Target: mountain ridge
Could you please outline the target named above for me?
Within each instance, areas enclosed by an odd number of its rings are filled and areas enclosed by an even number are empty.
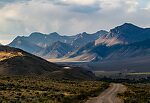
[[[133,54],[132,52],[136,53],[134,52],[140,51],[140,49],[144,49],[145,48],[139,47],[138,46],[139,49],[132,49],[133,45],[132,44],[144,41],[150,39],[150,28],[145,28],[139,27],[130,23],[123,23],[125,24],[116,27],[112,29],[108,32],[101,30],[96,32],[92,34],[89,34],[85,32],[72,36],[62,36],[55,32],[48,34],[48,35],[40,33],[35,32],[33,33],[28,37],[21,37],[23,45],[21,46],[18,44],[19,40],[14,40],[14,42],[10,43],[10,46],[18,47],[24,50],[25,49],[30,52],[39,56],[46,59],[57,59],[57,58],[64,61],[66,60],[68,61],[72,60],[85,61],[97,61],[105,59],[118,58],[120,57],[119,54],[125,57],[125,56],[129,57]],[[19,45],[13,45],[12,44],[14,43]],[[122,54],[118,51],[122,51],[123,53]],[[32,49],[32,51],[31,51],[27,49]],[[25,41],[28,43],[23,43]],[[124,52],[128,52],[128,54],[126,53]],[[148,53],[147,56],[149,52],[145,52]],[[137,52],[136,55],[138,54]]]
[[[97,45],[102,43],[112,46],[110,45],[119,44],[126,44],[133,43],[133,42],[145,40],[150,38],[149,31],[150,33],[150,28],[142,28],[134,25],[130,23],[124,23],[123,25],[119,26],[116,27],[110,30],[108,34],[104,35],[103,37],[98,39],[95,44]]]
[[[9,46],[19,48],[24,50],[30,53],[35,54],[38,56],[42,57],[46,57],[40,53],[42,52],[40,51],[43,51],[48,48],[51,48],[55,43],[59,41],[59,42],[66,43],[65,45],[71,45],[73,49],[74,47],[75,49],[79,48],[92,41],[94,41],[100,37],[101,36],[107,33],[106,31],[102,30],[95,33],[91,34],[89,34],[85,32],[72,36],[62,36],[55,32],[48,34],[48,35],[37,32],[32,33],[28,36],[26,37],[22,36],[22,37],[19,36],[12,41],[9,45]],[[53,54],[60,55],[60,52],[56,53],[56,52]],[[63,54],[65,55],[59,56],[55,56],[57,57],[61,57],[66,55],[66,53]],[[69,51],[68,49],[68,53],[70,51],[72,51],[71,47]],[[54,58],[50,56],[49,56],[47,57]],[[51,53],[50,52],[48,53],[47,54],[47,55]],[[61,47],[64,48],[66,47]]]

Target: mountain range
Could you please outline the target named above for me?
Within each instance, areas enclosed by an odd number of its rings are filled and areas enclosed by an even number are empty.
[[[92,34],[89,34],[85,32],[72,36],[62,36],[55,32],[53,33],[48,34],[44,34],[36,32],[33,33],[26,37],[24,36],[21,37],[21,36],[16,37],[9,45],[9,46],[17,48],[19,48],[28,52],[36,55],[47,59],[52,58],[58,58],[63,57],[73,51],[74,51],[90,42],[97,40],[97,39],[103,35],[107,34],[109,32],[105,31],[102,30]]]
[[[46,34],[38,33],[32,33],[30,36],[26,37],[18,37],[12,41],[9,45],[10,46],[22,49],[36,55],[50,60],[55,59],[56,63],[61,61],[65,62],[76,61],[96,62],[104,60],[108,60],[134,58],[138,57],[149,56],[150,54],[150,28],[142,28],[134,25],[130,23],[126,23],[124,24],[116,27],[110,30],[109,32],[102,30],[92,34],[89,34],[85,32],[72,36],[62,36],[55,32],[47,35]]]

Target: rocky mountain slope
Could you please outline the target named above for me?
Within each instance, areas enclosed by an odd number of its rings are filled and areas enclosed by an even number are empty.
[[[149,56],[150,54],[150,39],[148,39],[143,41],[142,41],[129,44],[117,44],[112,46],[108,46],[105,44],[101,44],[96,46],[95,47],[94,42],[86,45],[86,46],[81,48],[75,52],[71,54],[68,58],[73,58],[78,61],[96,61],[107,60],[120,59],[125,58],[123,59],[130,58],[146,56]]]
[[[124,23],[126,24],[124,24],[113,29],[106,35],[93,42],[89,43],[82,47],[77,50],[67,57],[70,58],[74,58],[75,60],[82,61],[98,61],[106,59],[114,59],[127,58],[141,56],[150,54],[149,50],[150,48],[150,29],[148,28],[142,28],[135,26],[132,24]]]
[[[74,48],[72,45],[60,42],[61,41],[58,41],[49,46],[45,48],[40,50],[41,51],[36,52],[35,54],[43,57],[44,58],[48,59],[53,58],[60,58],[66,55],[74,50],[75,50],[75,46]]]
[[[96,45],[101,44],[101,43],[106,44],[110,46],[116,44],[128,44],[136,42],[145,40],[150,38],[150,28],[142,28],[134,25],[130,23],[126,23],[120,26],[115,27],[115,28],[110,30],[110,32],[97,40],[96,41],[95,43]]]
[[[102,30],[92,34],[85,33],[87,32],[82,33],[72,36],[62,36],[55,32],[53,33],[48,34],[44,34],[36,32],[31,34],[30,36],[26,37],[22,36],[22,37],[19,36],[14,39],[9,45],[9,46],[19,48],[24,50],[33,54],[35,54],[41,57],[58,58],[64,56],[71,51],[72,51],[72,48],[76,49],[81,47],[90,42],[94,41],[100,37],[106,34],[107,34],[107,32]],[[61,48],[65,51],[55,50],[52,48]],[[67,48],[67,50],[64,49]],[[55,44],[57,43],[58,45]],[[73,47],[70,47],[71,46]]]

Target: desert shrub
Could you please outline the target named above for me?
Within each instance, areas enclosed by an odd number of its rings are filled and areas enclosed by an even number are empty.
[[[119,97],[123,98],[125,103],[150,103],[150,84],[149,83],[145,84],[143,83],[141,84],[137,83],[135,84],[125,84],[127,87],[127,91],[123,93],[118,94]]]
[[[60,80],[54,80],[47,78],[32,76],[34,77],[24,76],[18,76],[6,77],[0,76],[0,102],[15,103],[22,103],[20,102],[27,103],[81,103],[90,97],[96,96],[102,91],[107,88],[109,84],[104,82],[96,81],[78,81]]]

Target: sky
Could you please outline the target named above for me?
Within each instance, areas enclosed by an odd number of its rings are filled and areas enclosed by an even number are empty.
[[[122,24],[126,22],[129,22],[142,27],[150,27],[150,0],[0,0],[0,43],[5,44],[7,44],[11,42],[16,36],[25,36],[29,35],[33,32],[40,32],[48,34],[52,32],[58,32],[59,34],[66,35],[74,35],[82,32],[86,32],[91,33],[101,30],[108,30]]]

